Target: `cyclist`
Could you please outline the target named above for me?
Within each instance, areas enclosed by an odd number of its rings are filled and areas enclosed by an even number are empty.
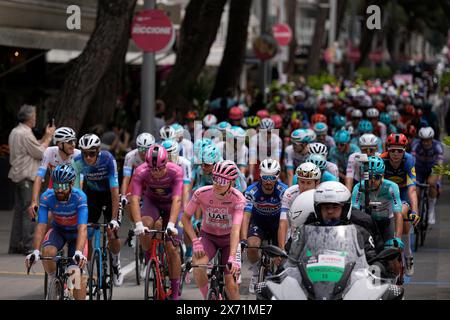
[[[328,127],[325,123],[321,122],[318,122],[314,124],[313,129],[316,134],[316,141],[321,143],[325,145],[327,147],[327,151],[328,150],[335,146],[335,142],[333,138],[327,134],[328,132]]]
[[[358,131],[360,135],[360,136],[355,136],[355,137],[351,139],[351,144],[352,143],[360,147],[359,143],[359,139],[362,135],[367,134],[372,134],[374,130],[373,131],[373,126],[371,122],[367,120],[362,120],[359,122]],[[377,152],[382,153],[383,151],[383,142],[378,136],[377,138]]]
[[[283,195],[278,232],[278,245],[281,249],[285,249],[288,238],[289,223],[287,215],[293,203],[300,193],[316,188],[320,184],[320,180],[322,175],[320,169],[314,164],[310,162],[306,162],[299,165],[296,170],[297,184],[293,185],[286,190]]]
[[[172,127],[175,131],[175,135],[176,137],[174,140],[178,143],[179,147],[179,155],[187,159],[192,159],[193,155],[193,144],[191,140],[185,138],[184,135],[185,131],[184,127],[177,123],[172,125]]]
[[[314,154],[318,154],[323,156],[326,159],[328,155],[328,151],[326,146],[324,144],[317,142],[313,142],[308,145],[310,155]],[[326,168],[325,170],[332,174],[336,176],[338,176],[339,172],[339,170],[336,164],[329,161],[327,161]]]
[[[254,183],[248,187],[244,194],[247,200],[244,212],[244,217],[241,230],[241,238],[251,247],[260,246],[263,240],[270,240],[274,246],[279,244],[277,239],[281,208],[281,202],[284,192],[288,187],[279,180],[281,169],[279,162],[273,159],[264,159],[260,165],[260,180]],[[258,280],[259,262],[259,253],[257,249],[248,248],[247,252],[247,256],[253,271],[249,287],[249,292],[254,294],[254,287]]]
[[[224,159],[234,161],[237,165],[241,172],[244,176],[248,167],[248,156],[249,150],[245,143],[246,135],[246,131],[238,126],[233,126],[226,130],[226,140],[218,143],[215,145],[221,150],[221,154],[223,155]]]
[[[360,171],[361,163],[359,160],[362,154],[366,154],[368,156],[378,156],[381,154],[377,152],[378,143],[379,139],[374,134],[370,133],[362,134],[359,140],[359,145],[362,152],[356,152],[350,155],[348,162],[346,173],[345,184],[349,190],[353,190],[353,186],[361,180],[361,173]]]
[[[160,137],[161,141],[163,141],[169,139],[175,139],[177,138],[175,129],[172,126],[166,125],[160,128]]]
[[[343,116],[339,114],[336,114],[333,118],[333,130],[332,130],[334,134],[340,130],[345,130],[346,120],[347,119]]]
[[[151,240],[151,236],[144,234],[145,230],[152,229],[156,221],[161,217],[163,222],[162,227],[170,234],[177,235],[178,231],[176,228],[178,216],[182,208],[183,169],[175,163],[168,162],[168,151],[162,146],[154,143],[146,153],[146,159],[145,163],[138,167],[135,172],[132,179],[131,208],[132,217],[135,222],[135,234],[140,236],[142,247],[145,252],[145,262],[147,263],[150,257],[149,252]],[[167,242],[165,248],[168,256],[169,264],[169,276],[172,292],[171,299],[178,300],[179,296],[179,288],[181,269],[180,255],[171,242]],[[143,197],[143,205],[141,211],[140,204],[141,197]]]
[[[285,169],[286,167],[288,185],[291,186],[293,185],[294,172],[294,168],[297,168],[300,164],[304,162],[309,155],[309,150],[308,145],[312,140],[308,130],[304,129],[298,129],[291,132],[291,137],[292,145],[287,146],[285,149]]]
[[[206,186],[195,191],[186,209],[182,221],[186,232],[192,240],[194,248],[193,264],[205,264],[214,258],[218,249],[222,248],[222,259],[219,263],[224,264],[231,263],[231,270],[225,269],[225,280],[227,291],[231,300],[239,300],[240,298],[238,286],[235,279],[239,273],[240,267],[240,262],[237,258],[241,226],[243,218],[243,213],[246,200],[242,193],[232,187],[232,181],[238,178],[238,170],[234,162],[227,160],[215,164],[213,170],[213,186]],[[194,273],[195,281],[203,297],[206,298],[208,290],[208,279],[206,271],[200,268],[195,268]],[[202,229],[200,232],[200,237],[197,237],[191,223],[191,217],[196,211],[200,207],[203,213],[202,218]]]
[[[369,108],[366,112],[366,116],[368,119],[372,124],[374,128],[374,134],[382,139],[382,141],[385,141],[387,136],[387,132],[386,125],[379,121],[379,113],[378,109],[374,108]]]
[[[362,111],[358,109],[353,109],[350,115],[350,121],[346,123],[346,130],[350,132],[351,132],[351,136],[354,137],[359,136],[358,128],[359,124],[363,117],[363,115]]]
[[[70,164],[74,157],[80,154],[80,150],[76,149],[76,134],[74,130],[68,127],[61,127],[55,130],[53,138],[53,142],[56,146],[49,147],[45,150],[42,161],[33,184],[31,204],[29,208],[29,213],[31,218],[35,220],[37,213],[35,209],[39,204],[38,200],[41,187],[47,171],[47,169],[53,170],[57,165]],[[50,181],[49,188],[52,188],[52,181]]]
[[[244,112],[243,111],[240,107],[236,106],[232,107],[231,107],[229,111],[229,116],[230,122],[232,126],[240,126],[242,120],[244,116]]]
[[[330,181],[338,181],[338,176],[334,174],[329,172],[327,169],[327,164],[328,162],[324,156],[320,154],[312,154],[304,161],[306,162],[310,162],[316,165],[321,171],[321,182]]]
[[[345,177],[348,161],[349,156],[354,153],[360,151],[359,147],[354,144],[350,143],[350,133],[345,130],[340,130],[335,133],[334,138],[337,147],[333,147],[330,151],[329,156],[329,160],[337,165],[339,169],[339,180],[345,181]]]
[[[275,126],[274,121],[270,118],[266,118],[261,120],[258,134],[256,134],[250,137],[249,146],[249,175],[248,179],[249,183],[254,183],[252,182],[259,179],[260,175],[259,171],[260,165],[259,159],[271,158],[280,161],[282,154],[282,140],[278,134],[274,132]]]
[[[408,140],[404,134],[392,134],[387,137],[386,144],[387,151],[380,156],[384,160],[385,168],[385,178],[397,184],[400,190],[400,197],[402,201],[402,212],[404,219],[412,219],[415,226],[421,218],[418,214],[418,203],[415,183],[416,179],[415,172],[415,161],[413,156],[405,151],[408,144]],[[411,251],[409,235],[411,227],[409,222],[405,222],[403,226],[403,233],[402,240],[405,245],[404,253],[406,258],[406,275],[410,276],[414,273],[413,260],[413,256]]]
[[[121,192],[120,203],[127,205],[128,203],[128,196],[130,192],[129,188],[132,175],[133,171],[140,165],[145,161],[145,155],[147,151],[155,142],[155,138],[151,134],[147,133],[141,133],[136,139],[137,148],[131,151],[126,154],[123,169],[123,176],[121,188]]]
[[[416,162],[415,165],[418,182],[430,184],[428,206],[428,224],[435,224],[435,207],[438,194],[439,194],[440,184],[442,176],[440,175],[433,174],[432,169],[435,165],[443,165],[444,155],[442,144],[440,141],[434,139],[434,131],[432,127],[424,127],[419,130],[419,139],[415,139],[412,144],[411,154],[415,157]]]
[[[87,247],[87,232],[88,212],[86,194],[81,190],[74,187],[74,183],[76,174],[74,168],[66,164],[56,166],[51,175],[53,183],[53,189],[49,189],[41,195],[38,214],[38,222],[34,236],[34,251],[26,257],[25,265],[31,268],[30,259],[33,255],[36,263],[40,258],[40,250],[42,245],[42,255],[48,257],[52,257],[56,256],[58,251],[62,250],[67,242],[68,248],[68,255],[73,257],[73,261],[69,267],[68,272],[76,271],[76,277],[80,277],[79,268],[83,268],[86,263]],[[86,294],[86,277],[82,276],[80,281],[75,281],[75,283],[81,283],[80,287],[75,287],[74,294],[74,298],[78,300],[85,300]],[[42,262],[48,277],[49,284],[56,277],[56,263],[50,260],[46,260]],[[52,212],[53,218],[51,225],[51,229],[46,232],[49,212]]]
[[[368,166],[369,180],[368,193],[370,202],[379,202],[381,203],[373,206],[369,205],[372,209],[371,216],[375,222],[382,236],[385,246],[389,247],[393,247],[393,240],[397,241],[400,248],[405,247],[401,239],[403,223],[402,208],[402,203],[400,199],[399,187],[393,182],[383,178],[385,170],[384,160],[376,156],[370,156],[368,159]],[[366,181],[363,180],[355,185],[352,194],[352,206],[357,209],[365,211],[365,185]]]
[[[220,150],[215,145],[211,144],[206,140],[205,143],[199,152],[197,160],[201,165],[194,167],[192,174],[192,190],[194,191],[204,186],[208,185],[212,185],[212,173],[213,165],[218,162],[222,160],[222,154]]]
[[[203,124],[205,127],[206,128],[212,128],[216,126],[217,122],[217,117],[213,114],[207,114],[203,119]]]
[[[254,129],[258,128],[261,122],[261,119],[257,116],[250,116],[246,118],[247,126],[250,129]]]
[[[79,143],[81,154],[74,158],[73,165],[77,175],[75,186],[83,190],[87,195],[89,213],[88,222],[97,223],[100,217],[102,211],[102,207],[106,206],[105,218],[109,221],[112,228],[108,229],[109,244],[113,260],[113,281],[116,286],[121,286],[123,279],[120,263],[120,240],[114,236],[112,230],[117,231],[120,226],[118,220],[118,214],[120,202],[119,197],[119,189],[117,167],[116,161],[110,152],[105,150],[100,151],[101,142],[99,137],[94,134],[86,134],[80,138]]]
[[[392,133],[397,133],[397,129],[392,123],[391,117],[389,113],[384,112],[380,114],[380,122],[381,122],[386,125],[387,131],[387,135],[388,135]]]

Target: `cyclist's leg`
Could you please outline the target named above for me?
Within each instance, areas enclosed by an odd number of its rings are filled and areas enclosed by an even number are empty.
[[[263,229],[253,220],[251,220],[249,225],[248,236],[248,247],[256,247],[260,246],[262,241],[265,237],[265,233]],[[251,265],[252,271],[253,276],[257,276],[259,269],[259,263],[260,255],[258,249],[247,248],[247,257]]]
[[[64,237],[55,228],[51,228],[46,234],[42,243],[42,255],[48,257],[52,257],[56,256],[58,251],[64,247],[65,243]],[[49,284],[56,275],[56,263],[51,260],[42,260],[42,262],[44,269],[48,275],[49,279],[48,280]]]
[[[201,232],[200,235],[200,240],[203,246],[205,252],[205,256],[198,258],[194,254],[192,258],[192,262],[194,265],[201,264],[206,264],[212,259],[213,259],[217,252],[217,248],[212,238],[214,236]],[[196,284],[205,300],[207,298],[208,288],[208,278],[206,269],[202,268],[194,268],[193,273]]]
[[[180,255],[178,251],[180,249],[173,245],[171,241],[167,241],[165,247],[167,253],[169,265],[169,277],[171,284],[172,293],[172,297],[174,300],[178,300],[180,279],[181,271],[181,262]],[[167,226],[168,221],[169,223],[170,214],[170,210],[171,204],[162,209],[167,213],[162,216],[163,220],[163,231]]]
[[[159,211],[157,207],[153,204],[152,200],[145,196],[143,200],[143,205],[141,210],[142,222],[144,226],[150,229],[157,228],[156,223],[160,217]],[[146,257],[146,262],[149,258],[149,252],[151,241],[151,235],[142,234],[140,237],[140,242],[145,253]]]
[[[404,221],[403,226],[403,230],[402,241],[403,241],[405,245],[404,252],[406,257],[408,257],[412,256],[412,253],[410,243],[410,233],[412,224],[408,221]],[[404,219],[409,219],[410,206],[408,202],[404,201],[402,201],[402,214]]]
[[[239,286],[238,286],[237,282],[233,276],[227,268],[225,268],[225,283],[227,291],[228,296],[230,300],[240,300]],[[219,244],[222,249],[222,259],[221,263],[225,266],[228,262],[228,260],[230,253],[230,236],[220,238]]]
[[[437,199],[438,191],[438,176],[436,175],[431,174],[428,179],[428,181],[427,181],[430,186],[428,196],[429,194],[428,203],[428,223],[431,224],[435,224],[435,208]]]
[[[95,191],[90,190],[86,185],[85,190],[85,192],[87,197],[88,211],[88,223],[98,223],[99,220],[101,215],[101,203],[98,201],[100,200]],[[88,255],[87,257],[89,262],[91,260],[93,251],[94,251],[92,245],[92,236],[93,234],[92,229],[88,233],[89,238],[88,243]]]
[[[386,242],[394,238],[395,230],[395,218],[390,218],[388,219],[378,220],[374,220],[381,235],[383,240],[384,245],[386,246]]]
[[[81,274],[80,269],[73,260],[69,265],[68,272],[70,274],[75,271],[75,277],[73,278],[74,282],[74,290],[73,295],[76,300],[86,300],[87,278],[88,274],[86,266],[83,269]],[[66,241],[68,246],[68,256],[71,257],[75,254],[77,238],[77,232],[74,232],[65,234]],[[87,247],[82,254],[86,256],[87,252],[86,251]]]

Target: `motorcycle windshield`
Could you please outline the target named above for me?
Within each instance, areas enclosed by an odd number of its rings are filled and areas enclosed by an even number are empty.
[[[328,227],[308,225],[304,229],[303,239],[305,244],[300,255],[300,260],[305,268],[306,274],[313,286],[315,299],[334,299],[336,284],[343,278],[346,268],[351,267],[352,263],[364,267],[364,250],[358,247],[357,232],[355,226],[351,225]]]

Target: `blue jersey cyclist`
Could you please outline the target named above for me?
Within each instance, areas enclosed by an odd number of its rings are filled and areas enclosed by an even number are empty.
[[[334,163],[338,166],[339,170],[339,179],[345,182],[346,168],[347,170],[348,159],[350,155],[356,152],[361,152],[358,146],[349,142],[351,137],[349,132],[345,130],[340,130],[335,133],[334,138],[336,143],[336,147],[331,148],[329,155],[329,161]]]
[[[417,177],[417,181],[421,183],[426,183],[430,185],[428,203],[428,224],[435,224],[435,207],[442,176],[432,172],[435,165],[443,165],[444,155],[442,144],[440,141],[434,139],[434,131],[432,127],[424,127],[419,130],[419,139],[414,140],[412,144],[411,153],[416,159],[415,165]]]
[[[273,159],[264,159],[260,165],[260,176],[261,180],[252,184],[245,192],[246,204],[244,211],[244,218],[241,230],[241,238],[248,241],[248,247],[259,247],[263,240],[271,240],[274,245],[278,244],[277,234],[280,217],[282,196],[287,188],[287,186],[279,180],[281,169],[279,162]],[[259,267],[258,263],[259,259],[259,250],[252,248],[247,249],[248,260],[252,265],[253,275],[250,282],[249,292],[254,293],[254,286],[257,281]]]
[[[62,250],[67,242],[68,248],[68,255],[73,257],[73,261],[69,267],[68,273],[75,271],[75,277],[80,277],[80,268],[83,268],[86,262],[87,248],[87,232],[88,212],[86,196],[82,190],[73,188],[75,177],[75,170],[69,165],[59,165],[52,172],[53,189],[49,189],[41,195],[39,204],[38,215],[38,224],[35,231],[34,238],[34,251],[26,257],[26,266],[29,267],[35,262],[40,259],[40,250],[42,245],[42,255],[46,257],[52,257],[56,256],[58,251]],[[74,298],[78,300],[85,300],[86,294],[86,278],[83,276],[83,283],[79,280],[75,282]],[[56,272],[56,263],[52,260],[43,260],[43,266],[49,277],[49,284],[55,278]],[[49,212],[51,212],[53,217],[50,230],[46,233]],[[34,261],[29,260],[33,257]]]
[[[119,229],[118,214],[120,201],[119,200],[119,189],[117,167],[115,159],[109,152],[104,150],[100,151],[101,142],[99,137],[94,134],[86,134],[79,139],[79,146],[82,154],[74,158],[74,167],[77,173],[77,179],[75,185],[85,191],[88,199],[89,216],[88,221],[92,223],[97,223],[100,218],[102,211],[102,206],[106,207],[104,214],[106,219],[112,227],[108,229],[109,246],[111,250],[113,261],[113,269],[114,273],[113,277],[115,286],[121,286],[123,279],[120,266],[120,240],[114,236],[112,230],[116,231]]]
[[[398,185],[400,192],[400,197],[402,201],[402,213],[404,219],[411,219],[415,225],[419,222],[420,218],[418,214],[418,203],[416,190],[415,161],[413,156],[405,151],[408,144],[408,140],[406,136],[402,134],[392,134],[387,137],[386,144],[387,151],[380,156],[384,160],[385,168],[385,178],[393,182]],[[410,246],[410,240],[409,233],[411,229],[410,223],[406,221],[403,225],[403,232],[402,239],[405,245],[404,253],[406,258],[406,275],[410,276],[414,273],[413,264],[413,258]]]
[[[370,205],[372,218],[375,222],[386,246],[393,246],[393,239],[397,241],[400,248],[404,247],[403,243],[401,239],[403,223],[402,206],[398,186],[393,182],[383,178],[385,170],[384,160],[376,156],[370,156],[368,159],[368,164],[369,182],[368,191],[370,202],[374,202],[377,204]],[[365,193],[366,181],[363,180],[355,185],[352,194],[352,206],[357,209],[361,210],[365,210]]]

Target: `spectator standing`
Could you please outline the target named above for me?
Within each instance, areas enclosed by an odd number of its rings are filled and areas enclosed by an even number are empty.
[[[49,145],[55,130],[54,126],[47,125],[45,133],[41,140],[37,140],[32,131],[36,124],[36,107],[29,105],[23,105],[18,112],[18,119],[19,123],[12,131],[9,136],[8,142],[10,147],[10,161],[11,167],[8,176],[15,184],[15,209],[10,238],[9,250],[8,254],[26,254],[33,249],[33,240],[34,224],[30,219],[28,215],[27,210],[31,202],[33,182],[45,150]]]

